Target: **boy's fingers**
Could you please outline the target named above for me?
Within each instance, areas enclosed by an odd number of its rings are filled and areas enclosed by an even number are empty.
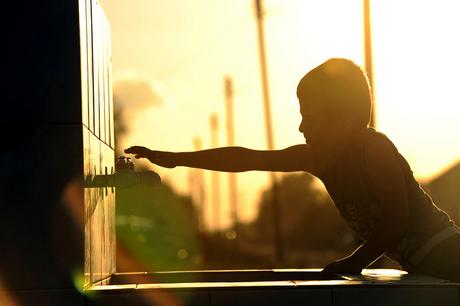
[[[136,159],[143,158],[148,158],[151,162],[155,162],[153,160],[157,157],[156,154],[157,151],[153,151],[145,147],[141,146],[133,146],[124,150],[124,152],[129,154],[133,154]]]
[[[130,153],[135,154],[141,152],[145,152],[147,149],[145,147],[137,146],[133,146],[131,147],[130,147],[124,150],[125,153]]]
[[[125,153],[132,153],[136,151],[139,147],[133,146],[131,147],[130,147],[124,150]]]

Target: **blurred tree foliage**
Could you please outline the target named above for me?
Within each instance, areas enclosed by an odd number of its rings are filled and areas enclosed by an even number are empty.
[[[237,224],[237,240],[229,239],[226,231],[204,235],[202,237],[204,264],[205,269],[256,268],[317,268],[321,267],[332,261],[345,256],[352,252],[359,242],[340,216],[324,187],[318,180],[308,173],[285,175],[278,183],[278,187],[280,206],[280,214],[282,241],[285,258],[283,263],[277,263],[274,258],[274,238],[272,207],[272,188],[268,187],[262,194],[260,199],[258,216],[253,222],[245,224]]]
[[[118,188],[116,198],[117,248],[129,253],[132,260],[136,261],[136,266],[145,271],[186,270],[197,268],[201,260],[197,229],[198,227],[197,216],[190,198],[179,195],[168,185],[163,182],[162,186],[154,187],[142,185],[126,188]],[[123,272],[124,266],[118,265],[118,271]]]
[[[358,241],[340,216],[327,192],[319,181],[307,173],[285,175],[278,183],[278,187],[280,210],[281,233],[286,261],[284,265],[289,266],[320,267],[330,261],[346,255],[352,251],[357,245]],[[252,226],[251,240],[256,244],[273,244],[272,190],[272,188],[268,188],[261,196],[258,215]]]
[[[347,226],[343,221],[326,191],[322,189],[320,183],[311,175],[307,173],[293,174],[284,176],[278,183],[280,208],[281,230],[283,239],[286,247],[290,248],[311,249],[309,248],[324,249],[328,249],[335,246],[348,243],[351,233]],[[264,239],[265,233],[270,233],[272,225],[272,188],[264,191],[260,200],[259,213],[254,225],[259,230],[259,239]]]

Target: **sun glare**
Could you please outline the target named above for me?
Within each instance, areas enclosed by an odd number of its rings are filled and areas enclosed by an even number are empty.
[[[452,38],[457,36],[460,23],[458,16],[460,9],[460,3],[453,1],[372,1],[372,8],[375,78],[377,101],[377,117],[378,127],[389,134],[410,162],[416,175],[422,178],[429,178],[439,173],[451,164],[459,160],[460,152],[460,138],[456,136],[460,128],[460,95],[457,89],[460,79],[458,72],[460,68],[460,42]]]
[[[209,115],[216,112],[219,117],[219,146],[226,145],[223,78],[230,75],[234,82],[235,144],[258,149],[266,148],[261,94],[257,36],[253,1],[216,2],[209,0],[195,0],[191,11],[176,10],[178,1],[165,2],[159,16],[158,1],[136,0],[129,4],[102,1],[112,24],[114,77],[118,81],[135,76],[139,84],[153,84],[152,89],[161,102],[153,104],[133,118],[125,144],[143,144],[152,148],[176,151],[193,150],[193,139],[200,138],[205,149],[210,147]],[[460,158],[460,137],[455,136],[460,129],[460,95],[456,89],[459,82],[460,48],[456,33],[460,26],[460,21],[455,14],[460,13],[460,5],[453,1],[371,1],[372,25],[377,128],[388,135],[410,163],[416,176],[427,179],[441,172]],[[306,72],[330,57],[346,57],[363,66],[363,0],[288,1],[265,0],[265,36],[275,143],[275,147],[280,148],[303,142],[302,135],[297,131],[300,120],[296,90],[297,83]],[[253,173],[239,174],[238,180],[243,219],[248,220],[255,217],[259,193],[268,182],[265,174]],[[180,192],[187,193],[189,189],[188,171],[184,169],[167,170],[157,169],[164,178],[169,179]],[[157,84],[161,84],[161,91],[156,90]]]

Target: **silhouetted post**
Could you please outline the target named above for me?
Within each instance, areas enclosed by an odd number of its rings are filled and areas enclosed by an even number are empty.
[[[375,100],[373,76],[373,59],[372,44],[371,23],[370,0],[363,0],[363,14],[364,26],[363,24],[364,30],[364,47],[365,65],[365,69],[367,73],[369,81],[369,84],[371,88],[371,96],[374,103],[372,107],[371,114],[370,126],[374,127],[376,122],[375,121]]]
[[[220,220],[220,186],[219,173],[216,171],[212,171],[211,174],[212,203],[212,226],[215,230],[219,230]],[[218,147],[218,118],[216,114],[212,114],[210,117],[211,141],[211,145],[214,149]]]
[[[228,76],[224,78],[224,85],[226,105],[227,140],[228,146],[234,146],[234,123],[233,100],[233,90],[232,79]],[[236,234],[238,234],[237,228],[238,224],[238,218],[237,195],[237,186],[236,177],[235,173],[229,173],[229,196],[231,212],[231,216],[233,224],[233,229]]]
[[[204,231],[205,227],[204,216],[204,210],[206,198],[206,195],[204,181],[204,174],[202,169],[193,169],[194,173],[195,181],[195,187],[197,207],[198,223],[199,230],[200,232]],[[199,137],[195,137],[193,140],[194,151],[202,150],[202,143]]]
[[[264,30],[263,18],[264,16],[262,0],[255,0],[255,6],[257,23],[259,47],[259,51],[261,74],[262,92],[263,98],[265,119],[267,143],[269,151],[274,149],[274,147],[270,102],[268,78],[268,74],[265,51]],[[282,263],[284,259],[281,231],[281,220],[279,202],[278,190],[275,173],[271,171],[270,176],[272,184],[272,211],[274,230],[275,256],[278,263]]]

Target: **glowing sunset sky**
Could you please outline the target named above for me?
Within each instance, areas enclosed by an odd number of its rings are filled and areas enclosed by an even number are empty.
[[[117,82],[130,81],[148,84],[152,93],[144,95],[142,111],[131,110],[130,133],[124,145],[144,145],[153,149],[179,151],[193,150],[193,138],[200,137],[204,148],[210,148],[209,115],[216,112],[220,122],[219,139],[220,145],[226,145],[223,79],[226,74],[234,79],[235,141],[237,145],[260,149],[266,148],[261,93],[256,25],[252,0],[137,0],[125,1],[103,0],[102,4],[111,24],[113,61],[114,94],[117,95]],[[455,1],[372,1],[375,83],[377,110],[377,128],[389,136],[408,160],[417,177],[426,179],[441,172],[460,159],[460,95],[457,89],[460,85],[460,44],[457,38],[460,27],[460,5]],[[309,70],[330,57],[347,57],[363,65],[362,38],[362,0],[326,0],[320,1],[294,0],[266,0],[266,37],[275,142],[277,149],[303,142],[303,137],[298,131],[300,119],[295,91],[299,79]],[[241,218],[246,221],[254,217],[259,193],[268,181],[267,173],[238,173],[238,192]],[[189,193],[189,170],[184,168],[166,169],[155,167],[162,177],[184,193]],[[227,201],[222,200],[222,226],[229,225]],[[221,197],[227,199],[227,174],[221,174]]]

